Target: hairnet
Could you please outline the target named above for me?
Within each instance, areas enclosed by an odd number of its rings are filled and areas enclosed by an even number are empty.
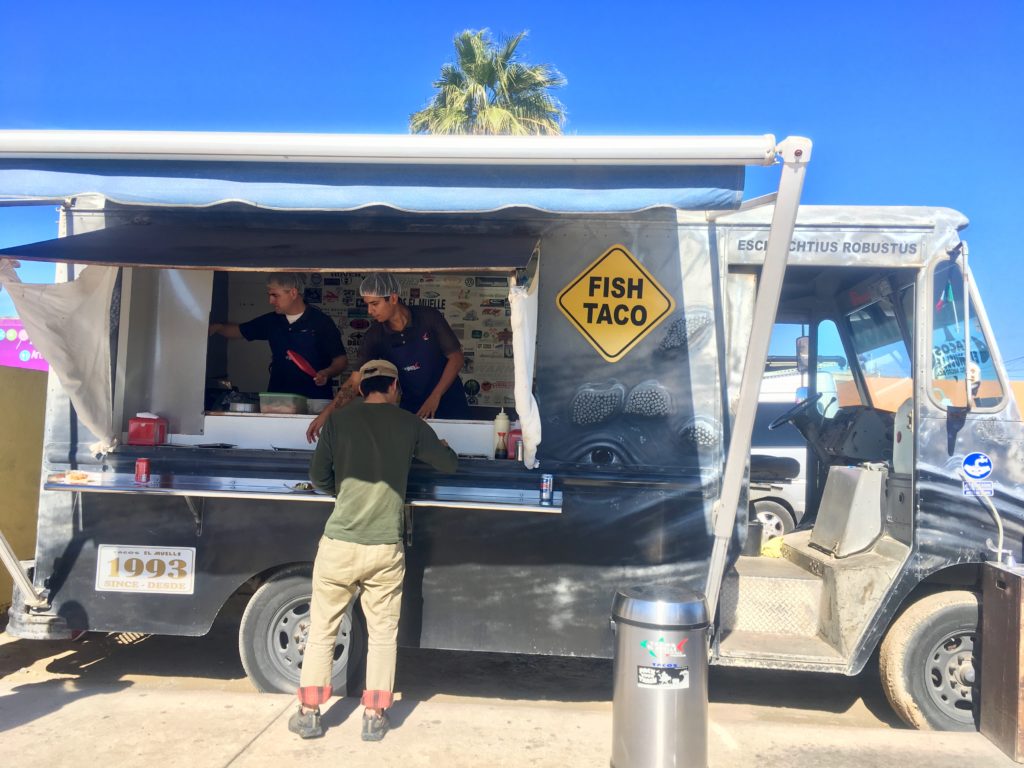
[[[400,285],[397,277],[390,273],[375,272],[367,275],[360,284],[359,289],[360,296],[388,297],[392,294],[400,294]]]

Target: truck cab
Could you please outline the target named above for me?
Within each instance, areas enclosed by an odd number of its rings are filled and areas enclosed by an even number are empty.
[[[717,663],[858,673],[878,648],[885,691],[898,714],[912,726],[948,729],[975,728],[976,679],[973,654],[977,647],[981,562],[1020,555],[1022,528],[1021,508],[1020,415],[966,260],[967,246],[957,235],[967,220],[949,209],[801,207],[778,311],[778,321],[802,324],[809,329],[808,396],[775,419],[773,427],[795,426],[807,444],[809,524],[782,536],[781,558],[739,557],[726,573],[720,606]],[[739,214],[716,232],[729,261],[730,280],[746,281],[758,246],[756,216]]]

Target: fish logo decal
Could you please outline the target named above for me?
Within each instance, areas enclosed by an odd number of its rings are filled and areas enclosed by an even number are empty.
[[[987,478],[992,474],[993,468],[992,461],[988,455],[982,452],[974,452],[969,454],[963,459],[962,468],[965,474],[973,480],[982,480]]]

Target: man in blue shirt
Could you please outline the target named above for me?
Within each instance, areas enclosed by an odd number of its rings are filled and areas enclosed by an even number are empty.
[[[339,330],[333,321],[316,308],[305,304],[302,293],[303,277],[296,273],[270,273],[267,278],[267,296],[273,311],[243,323],[211,323],[209,329],[211,335],[216,333],[229,339],[264,340],[269,343],[272,354],[268,391],[288,393],[319,399],[330,399],[334,396],[329,381],[347,368],[347,359]],[[314,368],[315,376],[305,372],[287,355],[291,351],[304,359]]]

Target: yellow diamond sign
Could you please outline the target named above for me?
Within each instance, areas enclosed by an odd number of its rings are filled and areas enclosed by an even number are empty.
[[[560,309],[606,361],[617,362],[674,310],[675,301],[623,245],[615,245],[610,248],[558,294],[557,302]]]

